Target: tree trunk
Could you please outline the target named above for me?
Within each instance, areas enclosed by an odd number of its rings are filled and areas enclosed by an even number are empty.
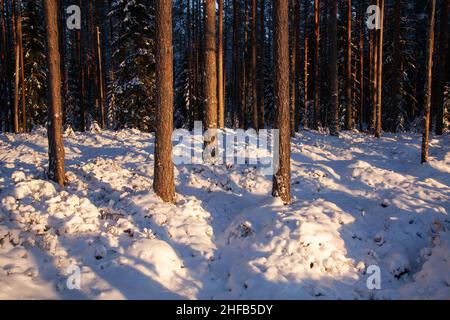
[[[204,83],[205,97],[205,123],[207,129],[217,129],[217,84],[216,61],[216,38],[215,27],[216,23],[215,18],[216,11],[215,6],[215,0],[205,0],[204,4],[205,16],[205,79]]]
[[[21,1],[19,0],[17,2],[17,39],[19,47],[19,52],[20,76],[21,108],[21,114],[22,126],[20,129],[21,132],[27,132],[26,113],[25,89],[24,80],[24,63],[23,44],[22,21],[21,5]]]
[[[259,29],[260,27],[259,34],[259,60],[257,68],[258,68],[258,80],[257,78],[258,86],[258,91],[257,95],[258,99],[258,119],[259,123],[258,127],[261,129],[265,127],[265,111],[264,88],[264,74],[263,69],[265,58],[264,60],[265,44],[265,16],[264,12],[265,8],[265,0],[260,0],[260,24]]]
[[[106,121],[105,105],[104,90],[103,73],[102,58],[100,30],[98,26],[96,28],[97,47],[98,67],[99,90],[99,94],[100,114],[100,118],[101,122],[100,123],[102,129],[106,128]]]
[[[430,122],[431,98],[432,76],[433,65],[434,43],[435,14],[436,4],[436,0],[431,0],[430,4],[430,8],[428,26],[428,32],[427,55],[427,75],[425,89],[425,98],[424,113],[423,122],[422,143],[422,147],[421,162],[424,163],[428,162],[429,152],[429,144]]]
[[[442,135],[444,126],[444,103],[443,99],[444,95],[444,88],[446,73],[447,52],[447,48],[448,42],[446,42],[447,37],[449,0],[443,0],[443,6],[441,9],[440,30],[439,35],[439,47],[438,62],[437,64],[439,67],[437,78],[436,89],[436,96],[435,100],[436,106],[436,131],[435,129],[437,135]]]
[[[377,93],[376,123],[376,127],[375,135],[378,139],[381,137],[382,125],[382,94],[383,84],[382,80],[383,70],[383,56],[384,22],[384,7],[385,0],[380,0],[380,25],[381,29],[379,30],[378,57],[377,80]]]
[[[372,45],[373,51],[372,56],[373,60],[372,85],[372,99],[371,122],[371,130],[374,135],[376,131],[377,121],[377,91],[378,69],[379,64],[378,61],[378,41],[377,30],[372,30]],[[379,0],[376,1],[377,7],[379,4]]]
[[[14,45],[15,66],[14,97],[14,103],[12,117],[13,115],[13,132],[17,134],[20,132],[19,119],[19,92],[20,70],[20,47],[18,39],[18,28],[17,9],[17,0],[14,0],[12,6],[12,22]]]
[[[316,131],[320,125],[320,98],[319,91],[320,93],[319,72],[319,52],[320,40],[319,17],[320,19],[319,12],[319,0],[314,0],[314,15],[315,37],[314,60],[314,116],[313,127]]]
[[[175,202],[174,169],[172,159],[172,142],[173,120],[173,58],[172,35],[172,0],[157,0],[155,4],[155,20],[157,36],[156,37],[156,88],[158,115],[156,126],[155,158],[154,169],[154,191],[164,202]]]
[[[330,134],[337,137],[339,130],[339,105],[338,86],[337,47],[337,16],[338,12],[337,7],[337,0],[331,0],[330,15],[329,20],[330,22],[328,31],[330,36],[329,60],[330,68],[330,89],[331,93],[330,110]]]
[[[306,0],[304,3],[304,60],[303,58],[304,64],[304,83],[303,81],[304,91],[303,108],[301,118],[302,116],[302,125],[305,129],[308,125],[308,107],[309,89],[308,76],[309,78],[308,69],[309,65],[308,61],[309,55],[309,49],[308,26],[308,3]]]
[[[44,0],[44,6],[45,18],[47,29],[47,47],[48,53],[47,55],[49,74],[48,73],[50,94],[49,109],[48,122],[49,120],[48,131],[49,153],[49,170],[48,174],[49,178],[57,183],[61,186],[65,185],[64,159],[65,155],[62,131],[61,96],[61,80],[60,59],[58,38],[58,22],[57,20],[58,0]]]
[[[255,130],[259,130],[258,111],[258,103],[257,80],[257,41],[256,37],[257,19],[257,0],[252,0],[251,4],[252,6],[252,33],[251,37],[252,37],[251,43],[252,49],[251,53],[252,77],[252,82],[251,86],[252,94],[252,117],[253,127]]]
[[[0,131],[7,131],[8,113],[9,102],[8,95],[8,87],[7,83],[9,82],[7,68],[8,62],[8,52],[7,39],[5,19],[4,10],[4,0],[0,0],[0,14],[1,50],[0,54],[1,56],[1,78],[0,101],[1,105],[0,126]]]
[[[347,38],[346,59],[345,63],[347,68],[346,73],[346,103],[345,126],[346,130],[353,130],[353,112],[352,89],[352,0],[347,0]]]
[[[291,203],[290,180],[290,132],[288,124],[289,122],[289,43],[288,4],[288,0],[273,0],[274,38],[274,73],[275,77],[274,88],[274,94],[276,114],[275,121],[275,129],[279,129],[279,136],[280,140],[279,147],[279,168],[273,179],[273,197],[280,197],[285,204]]]
[[[218,11],[219,9],[218,34],[218,58],[217,56],[218,64],[218,97],[219,119],[219,126],[222,130],[225,126],[225,98],[224,75],[223,52],[223,0],[218,0],[219,6]]]
[[[359,34],[359,42],[360,64],[359,68],[360,70],[360,89],[359,122],[359,130],[361,131],[363,130],[364,108],[365,97],[364,84],[364,64],[365,60],[364,55],[364,30],[365,26],[364,21],[364,4],[362,0],[360,3],[360,10],[359,14],[360,24],[359,29],[360,27]]]

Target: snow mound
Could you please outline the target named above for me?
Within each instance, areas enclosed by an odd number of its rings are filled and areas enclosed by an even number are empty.
[[[319,200],[307,206],[299,205],[293,210],[289,210],[277,201],[249,210],[238,216],[226,231],[223,246],[228,246],[229,250],[225,248],[221,258],[229,261],[231,271],[227,285],[232,294],[238,298],[245,295],[263,299],[276,299],[280,297],[292,299],[313,298],[319,296],[323,296],[327,298],[343,298],[331,285],[332,279],[337,278],[352,283],[358,281],[358,271],[353,260],[348,257],[345,244],[339,233],[340,225],[347,223],[351,223],[354,219],[331,203]],[[316,287],[320,281],[321,287],[319,291]],[[230,248],[239,249],[234,251]]]

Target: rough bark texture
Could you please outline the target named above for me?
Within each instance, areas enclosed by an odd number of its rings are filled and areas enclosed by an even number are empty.
[[[427,73],[425,89],[425,99],[424,110],[422,138],[422,147],[421,162],[424,163],[428,162],[429,150],[430,117],[431,105],[432,72],[433,68],[434,41],[435,16],[436,6],[436,0],[431,0],[430,5],[430,9],[428,25],[427,64]]]
[[[21,132],[27,132],[26,107],[25,95],[24,64],[23,40],[22,25],[21,1],[18,0],[17,5],[17,10],[18,14],[17,19],[17,39],[19,47],[19,56],[20,72],[21,94],[21,117],[22,123]]]
[[[439,39],[438,69],[437,81],[436,86],[436,95],[435,99],[436,107],[436,135],[443,135],[444,121],[444,103],[443,99],[444,95],[444,87],[445,79],[447,71],[446,65],[447,59],[447,50],[448,43],[446,43],[448,28],[448,20],[449,0],[443,0],[443,5],[441,9],[441,13]]]
[[[225,126],[225,108],[224,75],[223,52],[223,0],[218,0],[219,5],[218,10],[219,10],[218,33],[218,55],[217,59],[218,63],[218,97],[219,119],[219,126],[222,130]]]
[[[362,1],[360,2],[359,19],[360,24],[359,26],[360,30],[359,31],[359,42],[360,64],[359,68],[360,72],[360,99],[359,104],[359,130],[362,131],[363,129],[364,116],[365,88],[364,66],[365,60],[364,47],[364,43],[365,39],[364,32],[365,25],[364,24],[365,17],[364,12],[364,2]]]
[[[156,58],[157,66],[156,89],[158,113],[156,129],[155,157],[154,180],[154,191],[165,202],[175,202],[174,169],[172,159],[172,141],[173,119],[173,58],[172,35],[172,1],[168,0],[157,0],[155,8],[155,21],[157,34],[156,39]]]
[[[216,39],[215,28],[216,24],[215,17],[216,13],[215,0],[205,0],[204,4],[205,14],[205,71],[204,92],[206,101],[205,102],[205,124],[207,129],[213,129],[217,128],[217,81],[216,58]]]
[[[265,38],[265,13],[264,15],[265,2],[264,0],[260,0],[260,10],[259,41],[259,51],[258,74],[258,80],[257,78],[258,86],[258,114],[259,128],[261,129],[265,127],[265,111],[264,88],[264,74],[263,70],[264,62]]]
[[[373,51],[372,55],[373,61],[372,84],[372,100],[371,123],[371,130],[374,135],[376,130],[377,114],[377,91],[378,69],[378,43],[379,45],[377,30],[372,30],[372,42]],[[375,4],[379,5],[379,0],[377,0]]]
[[[18,39],[18,25],[17,21],[18,21],[16,13],[17,7],[17,2],[13,0],[13,11],[12,18],[13,24],[12,22],[14,45],[15,66],[14,97],[14,102],[12,115],[13,119],[13,133],[19,133],[20,129],[19,122],[19,96],[20,64],[20,47]]]
[[[337,16],[338,12],[337,8],[337,0],[331,0],[330,6],[329,29],[330,40],[329,49],[329,55],[330,77],[330,95],[331,93],[330,102],[330,135],[338,135],[339,129],[339,107],[338,84],[337,51]]]
[[[309,57],[309,47],[308,24],[308,3],[306,0],[304,3],[304,60],[304,84],[303,82],[304,92],[303,106],[302,115],[302,125],[305,129],[308,125],[308,107],[309,91],[309,87],[308,76],[309,78],[308,69],[309,65],[308,61]]]
[[[257,79],[257,40],[256,36],[257,20],[257,0],[252,0],[252,33],[251,37],[252,37],[251,41],[252,51],[251,50],[252,82],[251,86],[252,94],[252,117],[253,127],[255,130],[259,130],[258,111],[258,102]]]
[[[47,29],[47,46],[48,52],[47,56],[49,72],[48,76],[49,80],[50,99],[49,103],[48,130],[49,154],[49,170],[48,174],[49,178],[57,183],[61,186],[65,185],[64,158],[65,156],[62,132],[61,94],[61,82],[60,59],[58,36],[58,22],[57,20],[58,0],[44,0],[44,6],[45,18]]]
[[[381,137],[382,125],[382,94],[383,84],[382,80],[383,72],[383,53],[384,31],[384,16],[385,0],[379,0],[380,6],[380,25],[381,29],[379,30],[378,57],[377,80],[377,97],[376,120],[376,125],[375,135],[378,139]]]
[[[345,61],[346,65],[346,104],[345,125],[345,129],[349,130],[353,129],[353,113],[352,90],[352,0],[347,0],[347,39],[346,57]]]
[[[314,16],[315,36],[314,59],[314,115],[313,128],[317,130],[320,125],[320,98],[319,94],[320,90],[319,75],[319,48],[320,44],[319,15],[319,0],[314,0]]]
[[[274,24],[273,28],[274,32],[273,38],[274,44],[274,73],[275,77],[274,90],[274,95],[276,112],[275,121],[275,128],[279,130],[280,141],[279,148],[279,170],[275,175],[273,181],[273,196],[280,197],[285,204],[291,203],[290,182],[290,141],[289,118],[290,114],[289,109],[289,45],[288,4],[288,0],[273,0],[273,16]]]

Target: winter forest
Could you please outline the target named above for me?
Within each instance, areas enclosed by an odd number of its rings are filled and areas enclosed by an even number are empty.
[[[0,0],[0,299],[160,299],[219,300],[450,299],[450,109],[449,0]]]

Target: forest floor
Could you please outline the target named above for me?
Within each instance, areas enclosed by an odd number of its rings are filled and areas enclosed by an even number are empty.
[[[450,140],[448,135],[431,140],[430,164],[420,165],[420,137],[416,134],[386,134],[380,140],[355,132],[344,133],[338,138],[315,132],[303,132],[292,140],[292,204],[286,207],[271,197],[271,177],[261,175],[255,166],[181,165],[175,168],[177,205],[163,204],[152,192],[154,136],[132,130],[77,133],[65,133],[67,186],[64,190],[45,180],[47,167],[47,139],[45,130],[39,129],[30,134],[0,134],[0,299],[310,299],[365,299],[450,298]],[[366,283],[370,275],[366,271],[373,264],[381,269],[381,290],[369,290]],[[69,290],[67,282],[76,272],[73,266],[79,266],[81,290]]]

